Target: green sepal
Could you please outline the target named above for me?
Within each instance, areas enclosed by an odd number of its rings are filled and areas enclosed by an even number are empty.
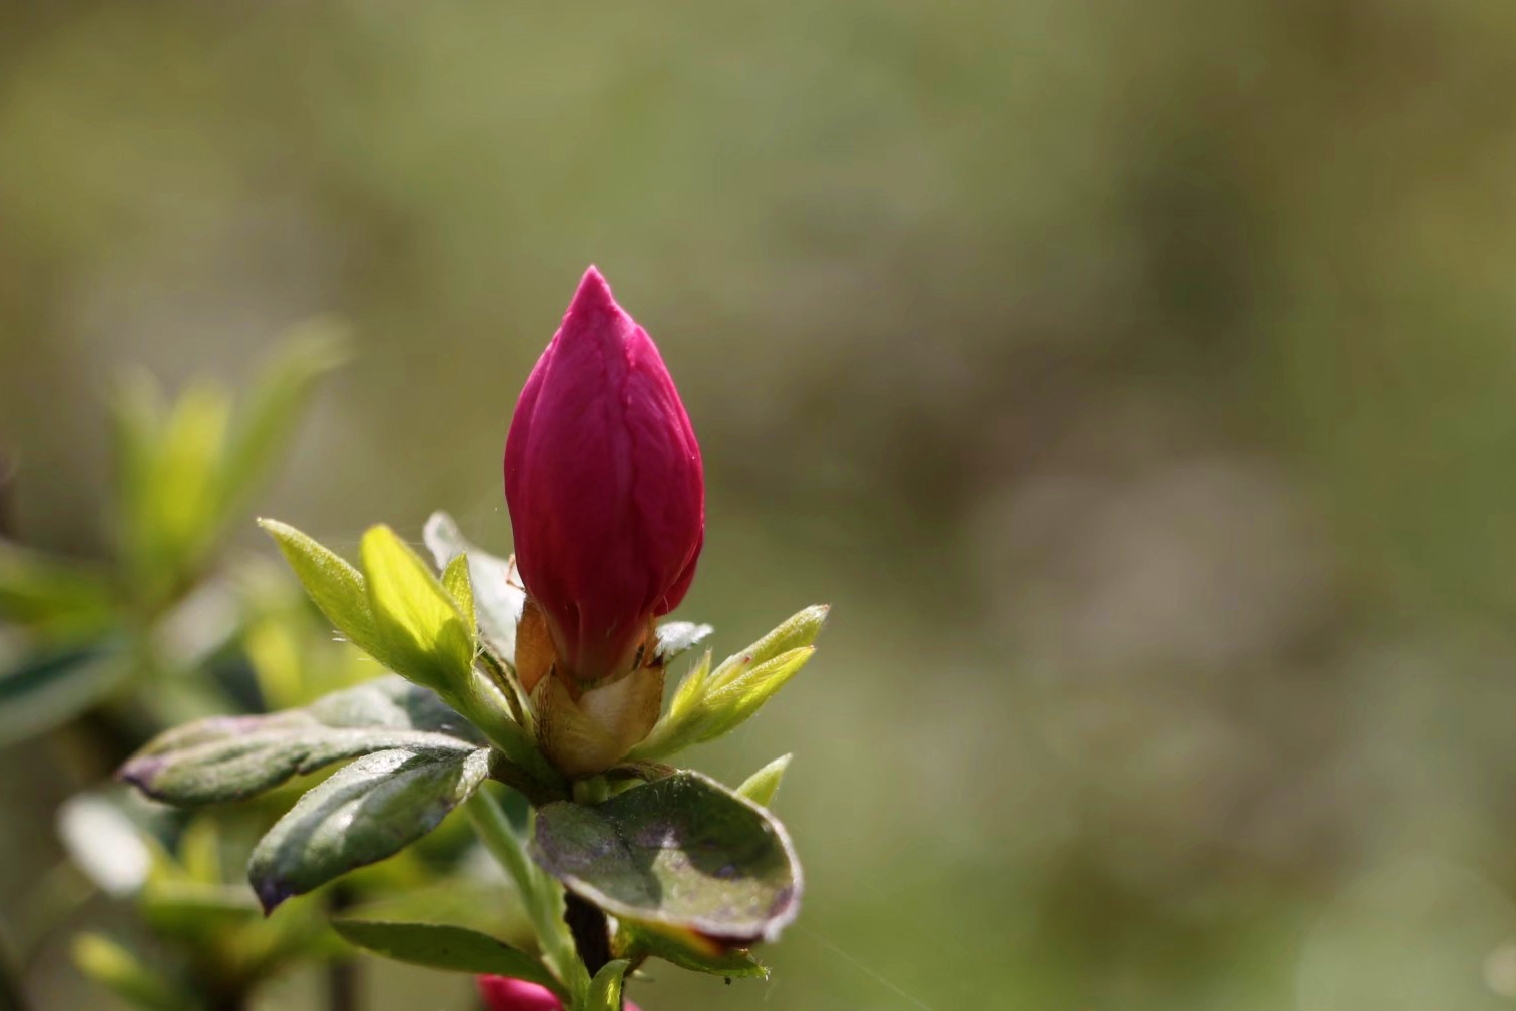
[[[350,918],[332,919],[332,925],[339,935],[354,945],[389,959],[439,970],[476,974],[496,974],[524,980],[549,988],[560,997],[568,996],[563,987],[540,962],[526,953],[486,934],[463,927],[444,924],[376,921]]]

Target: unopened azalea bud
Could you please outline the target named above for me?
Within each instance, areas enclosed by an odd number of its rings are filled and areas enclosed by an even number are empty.
[[[676,607],[690,584],[703,538],[704,510],[702,464],[693,429],[668,372],[648,334],[616,304],[604,279],[593,267],[584,276],[561,325],[529,377],[516,408],[505,448],[505,493],[514,528],[516,560],[529,599],[518,630],[516,664],[521,681],[540,711],[539,739],[550,757],[570,776],[602,771],[645,735],[657,717],[663,672],[652,660],[654,620]]]
[[[484,975],[476,978],[480,995],[488,1011],[563,1011],[564,1006],[557,996],[543,986],[521,980],[491,975]],[[639,1011],[636,1004],[628,1001],[625,1005],[626,1011]]]
[[[583,278],[562,323],[527,380],[510,426],[504,461],[505,491],[514,531],[517,562],[525,588],[544,612],[564,673],[579,681],[596,681],[622,672],[652,619],[673,610],[687,591],[703,539],[704,509],[702,463],[694,432],[671,378],[651,338],[616,303],[604,278],[592,267]]]

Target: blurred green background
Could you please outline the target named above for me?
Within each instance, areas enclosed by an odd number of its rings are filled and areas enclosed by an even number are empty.
[[[648,1009],[1026,1009],[1038,1011],[1477,1011],[1516,1006],[1516,110],[1516,8],[1506,0],[1111,0],[523,5],[457,1],[8,3],[0,21],[0,449],[11,463],[10,523],[27,545],[84,556],[105,552],[109,378],[139,364],[174,386],[199,373],[243,384],[281,329],[328,311],[354,324],[357,357],[325,387],[276,483],[255,505],[346,551],[378,520],[415,539],[429,510],[445,507],[487,547],[509,548],[498,464],[514,397],[589,262],[660,344],[703,442],[710,493],[707,551],[681,616],[715,623],[717,650],[737,648],[814,599],[836,605],[818,659],[759,719],[692,760],[730,784],[784,750],[797,754],[778,805],[808,865],[809,893],[802,921],[766,953],[774,979],[730,985],[663,967],[632,995]],[[76,787],[34,742],[0,752],[0,911],[59,856],[51,812]],[[466,980],[365,962],[372,1009],[466,1008]],[[62,940],[33,961],[27,980],[42,1008],[113,1007],[72,970]],[[313,979],[297,974],[265,997],[264,1009],[312,1007]],[[239,521],[246,550],[271,551],[249,521]]]

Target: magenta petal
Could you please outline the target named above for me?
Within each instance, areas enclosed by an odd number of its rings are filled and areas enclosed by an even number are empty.
[[[480,995],[489,1011],[562,1011],[563,1004],[551,991],[537,984],[495,975],[480,975],[476,979]],[[627,1001],[625,1005],[626,1011],[641,1011],[634,1003]]]
[[[603,277],[592,267],[587,271],[558,330],[529,377],[515,411],[505,451],[505,486],[522,580],[547,617],[559,658],[571,676],[593,681],[619,672],[645,631],[648,621],[671,610],[687,590],[704,536],[703,466],[693,429],[672,380],[651,338],[616,303]]]
[[[521,980],[492,975],[482,975],[477,978],[479,993],[489,1011],[563,1011],[563,1005],[556,995],[543,986]]]

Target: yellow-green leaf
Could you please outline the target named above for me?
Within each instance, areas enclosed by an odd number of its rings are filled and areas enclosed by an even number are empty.
[[[781,784],[782,780],[793,757],[793,754],[785,754],[756,772],[741,784],[735,792],[746,799],[765,807],[769,807]]]
[[[388,527],[380,525],[365,532],[360,550],[370,605],[380,640],[396,671],[416,681],[449,691],[459,691],[467,682],[474,658],[474,636],[457,604],[423,560]]]
[[[278,521],[262,519],[258,522],[276,541],[291,567],[323,614],[354,644],[387,663],[384,647],[378,635],[363,576],[352,565],[299,530]]]
[[[463,616],[467,628],[472,629],[476,628],[476,619],[468,559],[465,555],[455,556],[447,565],[442,578],[443,585],[458,607]]]

